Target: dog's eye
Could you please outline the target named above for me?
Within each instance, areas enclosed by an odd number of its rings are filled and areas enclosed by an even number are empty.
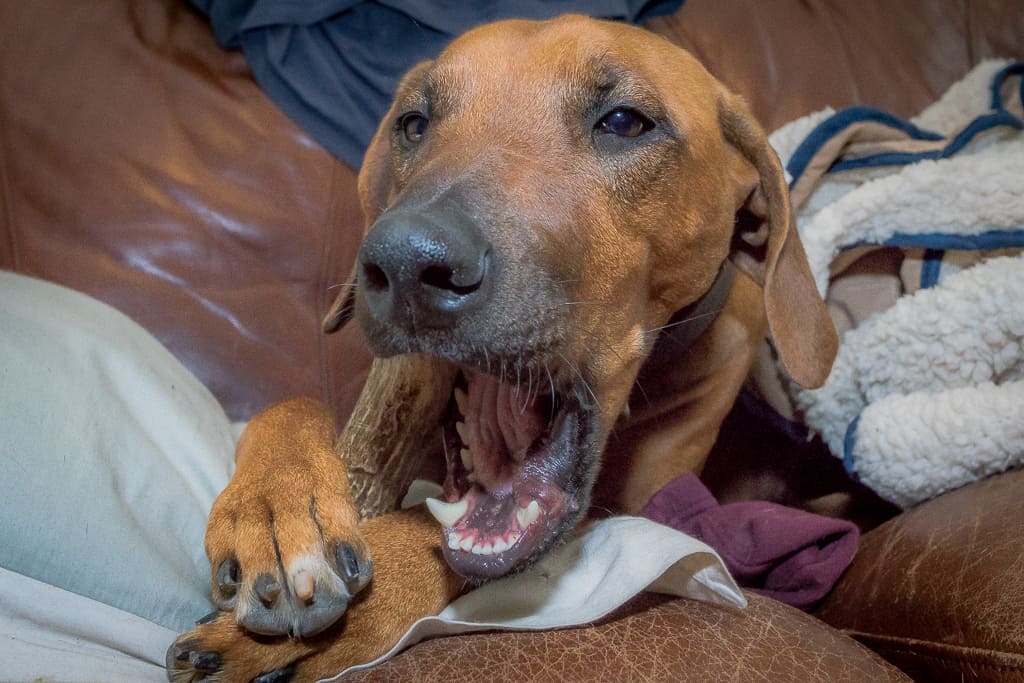
[[[633,138],[640,136],[654,128],[655,123],[636,110],[625,108],[616,108],[604,115],[594,127],[599,133],[612,134],[620,137]]]
[[[426,131],[428,124],[428,120],[422,113],[413,111],[402,115],[398,121],[398,126],[407,141],[414,144],[419,143],[422,139]]]

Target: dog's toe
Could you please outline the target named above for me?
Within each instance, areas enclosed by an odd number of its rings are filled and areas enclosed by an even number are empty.
[[[262,674],[253,679],[252,683],[288,683],[294,679],[296,668],[294,664],[266,673]]]
[[[252,576],[242,576],[238,592],[238,599],[234,604],[237,623],[255,633],[269,635],[288,635],[294,637],[304,637],[315,635],[335,622],[344,614],[351,599],[363,589],[372,577],[372,564],[366,556],[350,543],[338,542],[330,554],[315,552],[281,559],[288,565],[283,576],[277,571],[264,571]]]
[[[350,595],[356,595],[366,587],[372,578],[373,572],[373,563],[366,554],[359,551],[352,544],[345,542],[340,542],[335,545],[334,556],[335,565]]]
[[[323,489],[306,498],[284,495],[257,499],[235,491],[226,492],[214,505],[207,534],[207,549],[212,569],[212,598],[220,610],[233,612],[239,625],[256,634],[304,637],[315,635],[337,621],[345,613],[352,598],[365,588],[372,576],[372,565],[366,545],[357,527],[354,512],[345,499]]]
[[[231,612],[220,612],[211,620],[204,618],[192,631],[177,638],[167,651],[165,659],[168,679],[173,683],[195,683],[199,681],[218,681],[222,683],[247,683],[254,680],[263,683],[284,683],[297,677],[299,663],[317,651],[317,645],[295,639],[255,637],[237,625]]]
[[[219,672],[222,665],[221,655],[217,651],[197,649],[200,644],[193,638],[183,636],[174,641],[166,653],[165,662],[169,680],[175,683],[186,683],[194,681],[200,681]]]
[[[334,581],[326,581],[304,592],[301,598],[296,590],[289,595],[282,596],[279,582],[262,573],[257,579],[253,595],[243,604],[239,604],[236,614],[236,620],[241,626],[255,633],[270,635],[286,635],[297,637],[314,635],[333,623],[345,613],[350,597],[343,585],[339,588]]]

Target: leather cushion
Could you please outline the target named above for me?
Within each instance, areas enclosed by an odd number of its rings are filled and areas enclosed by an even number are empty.
[[[748,100],[756,116],[770,131],[805,114],[830,106],[837,109],[854,105],[871,105],[905,117],[916,115],[985,57],[1024,57],[1024,7],[1019,0],[986,0],[955,2],[868,0],[852,3],[841,0],[729,0],[689,0],[672,16],[653,19],[646,25],[694,53],[714,75]]]
[[[902,514],[863,536],[860,550],[849,570],[816,614],[825,621],[853,635],[920,680],[939,681],[1024,681],[1024,470],[1018,470],[978,482],[946,494]]]
[[[345,679],[362,683],[405,680],[488,681],[692,681],[729,680],[752,681],[908,681],[903,673],[854,641],[807,615],[768,598],[747,594],[750,604],[746,610],[731,611],[692,601],[645,593],[606,620],[589,627],[543,632],[504,632],[473,634],[427,641],[374,668]]]
[[[242,54],[218,48],[205,18],[179,0],[107,0],[71,5],[61,0],[0,4],[0,266],[76,288],[116,307],[154,334],[216,395],[232,419],[243,419],[276,400],[304,394],[327,399],[339,415],[347,415],[368,366],[368,356],[353,329],[333,338],[322,335],[319,323],[333,293],[330,286],[347,278],[363,228],[352,169],[332,158],[278,110],[253,81]]]

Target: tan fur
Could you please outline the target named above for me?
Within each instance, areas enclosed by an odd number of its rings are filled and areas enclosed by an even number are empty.
[[[814,285],[794,228],[781,167],[764,134],[740,99],[725,90],[694,58],[660,38],[633,27],[570,16],[544,23],[513,21],[484,26],[455,41],[436,62],[420,64],[406,76],[367,153],[359,186],[368,227],[400,194],[456,185],[505,202],[525,230],[488,236],[525,263],[538,263],[572,286],[571,297],[593,305],[572,306],[571,321],[558,339],[565,363],[585,378],[599,406],[603,463],[593,498],[597,506],[636,514],[654,492],[681,472],[699,471],[767,331],[792,378],[810,387],[826,378],[838,341]],[[390,512],[424,458],[438,450],[438,412],[450,394],[454,370],[423,355],[377,360],[335,457],[324,412],[307,402],[288,404],[254,420],[238,450],[238,471],[212,512],[207,547],[215,572],[221,557],[244,556],[243,575],[272,564],[269,537],[275,533],[281,554],[311,542],[307,499],[316,497],[326,536],[368,546],[375,568],[372,586],[352,603],[342,621],[312,639],[270,641],[245,634],[230,612],[180,638],[177,653],[210,650],[222,653],[224,680],[240,680],[296,662],[301,681],[327,675],[385,651],[416,618],[439,611],[464,585],[440,559],[438,526],[417,512]],[[602,60],[611,60],[626,79],[627,94],[663,109],[680,137],[679,155],[648,149],[623,169],[599,167],[566,134],[560,113]],[[641,370],[661,328],[673,314],[706,293],[727,258],[741,270],[721,311],[703,335],[663,370],[646,376]],[[389,137],[397,116],[412,107],[426,78],[441,95],[436,107],[455,106],[443,92],[471,93],[453,126],[438,126],[434,143],[414,164],[394,152]],[[357,303],[354,288],[345,287],[323,323],[326,331],[337,329],[350,318]],[[356,500],[348,500],[344,458]],[[356,525],[356,509],[365,517],[384,515]],[[189,665],[181,664],[182,680],[192,680]],[[273,511],[273,530],[263,521]]]

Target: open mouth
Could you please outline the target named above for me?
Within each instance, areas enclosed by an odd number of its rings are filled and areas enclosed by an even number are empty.
[[[475,579],[493,578],[524,568],[541,556],[577,523],[585,508],[591,470],[586,454],[595,417],[575,396],[553,392],[549,393],[463,368],[458,376],[442,423],[447,465],[443,502],[432,498],[426,503],[443,528],[443,547],[448,564],[461,575]]]

